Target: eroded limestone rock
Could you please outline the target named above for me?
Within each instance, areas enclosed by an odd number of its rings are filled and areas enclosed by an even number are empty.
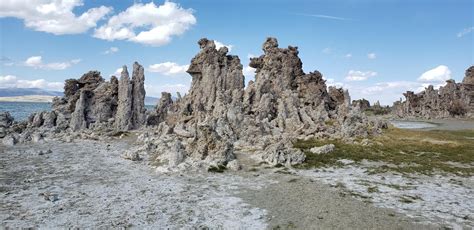
[[[167,92],[162,92],[159,102],[154,111],[148,115],[147,120],[147,125],[151,126],[155,126],[165,121],[167,121],[166,120],[168,116],[169,110],[173,104],[173,102],[171,94]]]
[[[171,95],[164,92],[155,113],[149,116],[148,123],[159,123],[156,140],[147,142],[149,146],[155,146],[151,152],[154,152],[158,161],[168,165],[192,164],[199,162],[209,165],[227,165],[235,159],[235,142],[239,143],[238,147],[241,151],[247,149],[255,149],[262,160],[272,165],[281,164],[288,166],[301,163],[306,159],[303,152],[293,147],[292,141],[299,139],[326,137],[353,138],[357,136],[366,136],[374,133],[367,118],[357,109],[352,108],[348,91],[340,88],[329,87],[329,93],[321,73],[317,71],[307,74],[302,71],[302,63],[298,56],[298,47],[279,48],[276,38],[268,38],[262,46],[264,54],[259,57],[251,59],[250,66],[256,69],[255,82],[251,81],[245,90],[241,63],[237,56],[227,55],[227,48],[216,49],[213,40],[201,39],[198,43],[202,50],[192,59],[188,72],[192,77],[191,89],[187,95],[175,101],[171,101]],[[182,161],[169,161],[170,149],[177,149],[172,143],[180,143],[178,159],[186,159]]]
[[[290,166],[303,163],[306,157],[306,155],[299,149],[293,148],[293,143],[288,140],[282,140],[268,146],[265,150],[260,153],[261,160],[273,166],[280,165]]]
[[[101,140],[103,133],[115,133],[132,129],[140,129],[139,145],[125,152],[124,157],[133,160],[150,156],[162,169],[176,169],[220,167],[237,168],[235,151],[253,149],[260,160],[273,165],[280,164],[290,166],[304,162],[306,154],[292,146],[297,139],[320,138],[337,138],[348,139],[367,136],[378,132],[380,124],[369,120],[358,108],[351,106],[349,92],[341,88],[327,87],[321,73],[317,71],[306,74],[303,70],[297,47],[280,48],[275,38],[268,38],[262,46],[263,54],[250,60],[250,66],[256,69],[255,81],[244,87],[243,67],[238,56],[228,54],[228,50],[225,46],[217,50],[214,41],[203,38],[198,43],[201,51],[192,59],[187,71],[192,77],[191,87],[188,94],[173,101],[170,93],[163,93],[159,103],[154,111],[147,113],[144,106],[144,67],[134,62],[131,80],[126,66],[123,68],[120,79],[113,77],[107,83],[96,70],[85,74],[79,79],[66,80],[64,97],[54,99],[52,112],[43,112],[32,115],[22,139],[37,139],[37,132],[46,138],[50,131],[61,132],[67,130],[73,131],[71,135],[64,138],[83,138]]]
[[[333,144],[328,144],[318,147],[314,147],[310,149],[310,152],[314,154],[326,154],[331,152],[334,151],[335,147],[335,145]]]
[[[132,79],[130,80],[128,71],[126,66],[123,66],[121,77],[118,83],[118,103],[117,114],[115,120],[115,125],[117,129],[121,130],[125,130],[136,129],[141,127],[145,124],[146,118],[144,101],[145,97],[144,80],[145,80],[144,73],[144,68],[136,62],[135,62],[133,66]]]
[[[360,99],[358,100],[354,100],[352,101],[352,105],[362,111],[365,111],[371,107],[370,102],[368,100],[364,99]]]
[[[133,76],[130,81],[126,67],[124,67],[120,81],[113,75],[109,81],[105,81],[99,71],[90,71],[81,76],[79,79],[69,79],[65,81],[63,97],[57,97],[53,99],[52,111],[45,111],[31,114],[26,122],[12,124],[6,119],[6,115],[0,115],[0,136],[5,136],[9,133],[15,133],[22,134],[18,140],[19,142],[32,141],[32,134],[38,131],[42,133],[45,137],[64,132],[77,132],[87,130],[92,130],[99,133],[106,134],[114,131],[124,131],[132,129],[138,129],[145,124],[146,113],[144,103],[145,94],[144,85],[144,70],[142,66],[134,62],[133,71]],[[96,135],[89,134],[88,138],[97,139]],[[2,126],[3,123],[8,124],[13,127],[7,128]]]
[[[425,90],[419,93],[415,93],[411,91],[404,93],[406,100],[395,102],[393,106],[393,113],[398,116],[403,118],[412,117],[435,118],[462,117],[474,117],[474,66],[472,66],[466,70],[462,83],[457,83],[453,80],[447,80],[445,85],[436,90],[432,85],[428,86]]]
[[[4,138],[7,134],[8,129],[13,125],[13,121],[14,121],[13,117],[11,116],[9,112],[4,112],[0,113],[0,138]]]
[[[11,116],[9,112],[4,112],[0,113],[0,127],[7,128],[8,128],[12,125],[14,120],[12,116]]]
[[[133,86],[129,78],[129,74],[126,66],[123,65],[120,79],[118,85],[118,106],[115,121],[116,128],[119,130],[129,130],[132,126],[131,122],[132,120],[132,92]]]

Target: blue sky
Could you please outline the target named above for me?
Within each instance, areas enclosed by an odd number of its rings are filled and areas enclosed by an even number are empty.
[[[192,78],[184,72],[191,59],[199,50],[196,42],[204,36],[231,47],[231,53],[239,56],[245,68],[244,74],[247,80],[253,79],[252,70],[247,67],[250,55],[262,55],[261,46],[267,36],[277,37],[281,46],[298,45],[305,72],[320,70],[329,84],[348,88],[354,100],[363,97],[373,101],[379,99],[384,104],[389,104],[401,97],[401,93],[407,90],[419,91],[428,84],[441,85],[449,77],[461,82],[466,68],[474,64],[474,13],[474,2],[470,0],[449,1],[431,0],[397,1],[393,0],[377,1],[368,0],[322,1],[298,0],[227,1],[217,0],[146,1],[80,0],[61,1],[39,0],[5,0],[0,6],[0,42],[1,54],[0,87],[40,87],[59,91],[65,79],[79,77],[89,70],[99,70],[106,79],[124,64],[129,66],[136,60],[145,67],[147,95],[159,97],[161,90],[186,92]]]

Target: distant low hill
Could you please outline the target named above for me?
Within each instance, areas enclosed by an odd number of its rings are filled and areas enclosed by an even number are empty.
[[[152,97],[147,97],[149,96],[145,97],[145,104],[148,105],[157,105],[158,102],[160,98]]]
[[[49,96],[62,96],[63,94],[62,92],[52,91],[36,88],[0,88],[0,97],[8,97],[29,96],[34,95]]]
[[[51,102],[53,97],[58,96],[63,96],[62,92],[55,91],[51,91],[38,88],[0,88],[0,101],[13,101],[18,102],[22,101],[33,102]],[[156,105],[160,99],[156,97],[145,97],[145,105]]]
[[[45,103],[51,103],[55,97],[56,96],[38,95],[27,95],[25,96],[20,96],[4,97],[0,97],[0,102],[26,102]]]

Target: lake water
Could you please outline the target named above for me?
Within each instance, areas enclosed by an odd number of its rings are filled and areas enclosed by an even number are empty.
[[[438,125],[433,123],[417,121],[390,121],[391,124],[398,128],[405,129],[421,129],[438,127]]]
[[[26,120],[31,113],[43,111],[47,111],[51,110],[51,107],[52,103],[48,103],[28,102],[0,102],[0,112],[3,112],[8,111],[14,117],[15,121],[19,121]]]
[[[50,111],[52,103],[48,103],[28,102],[0,102],[0,112],[3,112],[8,111],[14,117],[15,121],[19,121],[26,120],[30,114],[37,112],[44,111]],[[154,109],[154,105],[145,105],[145,106],[147,110],[152,110]]]

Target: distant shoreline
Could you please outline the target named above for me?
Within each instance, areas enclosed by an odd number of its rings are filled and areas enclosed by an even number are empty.
[[[27,102],[46,103],[50,103],[54,100],[52,99],[56,96],[37,95],[29,95],[25,96],[21,96],[5,97],[0,97],[0,102]]]

